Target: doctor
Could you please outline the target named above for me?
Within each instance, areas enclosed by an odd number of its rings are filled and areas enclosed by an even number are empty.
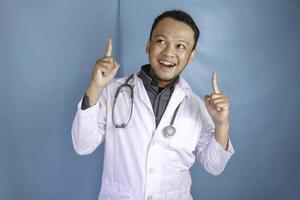
[[[92,153],[101,143],[105,142],[104,164],[103,169],[101,190],[99,196],[100,200],[143,200],[191,200],[191,178],[189,170],[197,159],[208,173],[217,175],[222,172],[234,151],[229,138],[229,103],[227,97],[219,90],[215,73],[212,74],[212,93],[205,97],[204,102],[192,92],[191,88],[180,75],[184,68],[192,61],[196,54],[196,46],[199,35],[199,31],[191,16],[182,11],[171,10],[163,13],[157,17],[153,23],[146,49],[150,64],[142,66],[139,72],[127,77],[116,79],[114,78],[120,66],[112,56],[112,40],[108,39],[108,45],[104,57],[96,62],[92,73],[92,77],[86,92],[79,104],[72,126],[72,139],[75,151],[80,155],[87,155]]]

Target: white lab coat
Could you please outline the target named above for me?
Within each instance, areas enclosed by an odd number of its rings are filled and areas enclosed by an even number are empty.
[[[136,74],[129,82],[134,88],[134,97],[132,118],[126,128],[114,128],[112,121],[112,109],[114,96],[118,87],[126,81],[127,77],[113,80],[103,91],[97,104],[85,110],[81,110],[81,100],[79,104],[72,126],[72,139],[75,151],[81,155],[87,155],[91,153],[105,140],[105,151],[101,190],[98,199],[105,200],[140,200],[144,199],[163,200],[191,200],[190,190],[191,186],[191,178],[189,170],[197,158],[207,172],[217,175],[223,171],[234,150],[230,142],[226,152],[215,139],[213,135],[214,127],[213,121],[207,111],[203,101],[194,94],[186,82],[181,77],[175,88],[159,125],[156,127],[154,113],[148,95],[140,78]],[[115,109],[115,123],[126,122],[129,116],[131,102],[127,92],[120,92]],[[169,125],[174,112],[179,103],[181,103],[174,124],[177,133],[171,138],[165,138],[162,134],[162,130],[165,126]]]

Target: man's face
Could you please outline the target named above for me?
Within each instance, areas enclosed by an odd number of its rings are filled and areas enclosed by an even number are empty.
[[[191,62],[195,55],[195,50],[193,50],[194,40],[194,32],[189,26],[184,23],[171,18],[166,17],[159,22],[153,31],[152,36],[147,44],[146,51],[149,56],[149,61],[151,66],[150,71],[151,75],[155,78],[157,82],[160,87],[165,87],[175,79],[180,74],[187,64]]]

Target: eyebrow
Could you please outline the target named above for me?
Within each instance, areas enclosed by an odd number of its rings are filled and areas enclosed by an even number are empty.
[[[178,40],[184,43],[189,44],[189,42],[181,39]]]
[[[177,39],[175,40],[177,40],[184,43],[189,44],[189,42],[181,38]],[[159,37],[168,38],[163,34],[156,34],[158,35],[154,35],[154,37]]]

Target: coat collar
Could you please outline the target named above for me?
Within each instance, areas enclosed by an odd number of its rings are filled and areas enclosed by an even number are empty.
[[[176,85],[170,100],[173,105],[178,104],[185,98],[189,99],[191,95],[192,90],[188,83],[180,76],[179,79],[178,83]],[[138,76],[139,72],[136,72],[133,77],[133,78],[130,79],[128,83],[133,86],[134,90],[134,93],[139,94],[134,96],[139,97],[146,105],[151,111],[152,109],[151,103],[148,97],[148,95],[144,86],[143,83],[142,79]],[[126,76],[126,77],[115,79],[116,82],[120,84],[124,84],[129,77],[130,76]]]
[[[189,96],[192,90],[188,83],[182,78],[182,75],[181,77],[180,75],[179,80],[175,87],[181,90],[185,93],[185,95]],[[139,72],[136,72],[133,77],[132,80],[129,80],[129,84],[133,85],[133,86],[137,84],[138,83],[143,84],[143,82],[139,76],[138,77]],[[124,84],[126,80],[127,80],[129,76],[127,76],[122,78],[116,79],[116,82],[121,83],[119,84]]]

